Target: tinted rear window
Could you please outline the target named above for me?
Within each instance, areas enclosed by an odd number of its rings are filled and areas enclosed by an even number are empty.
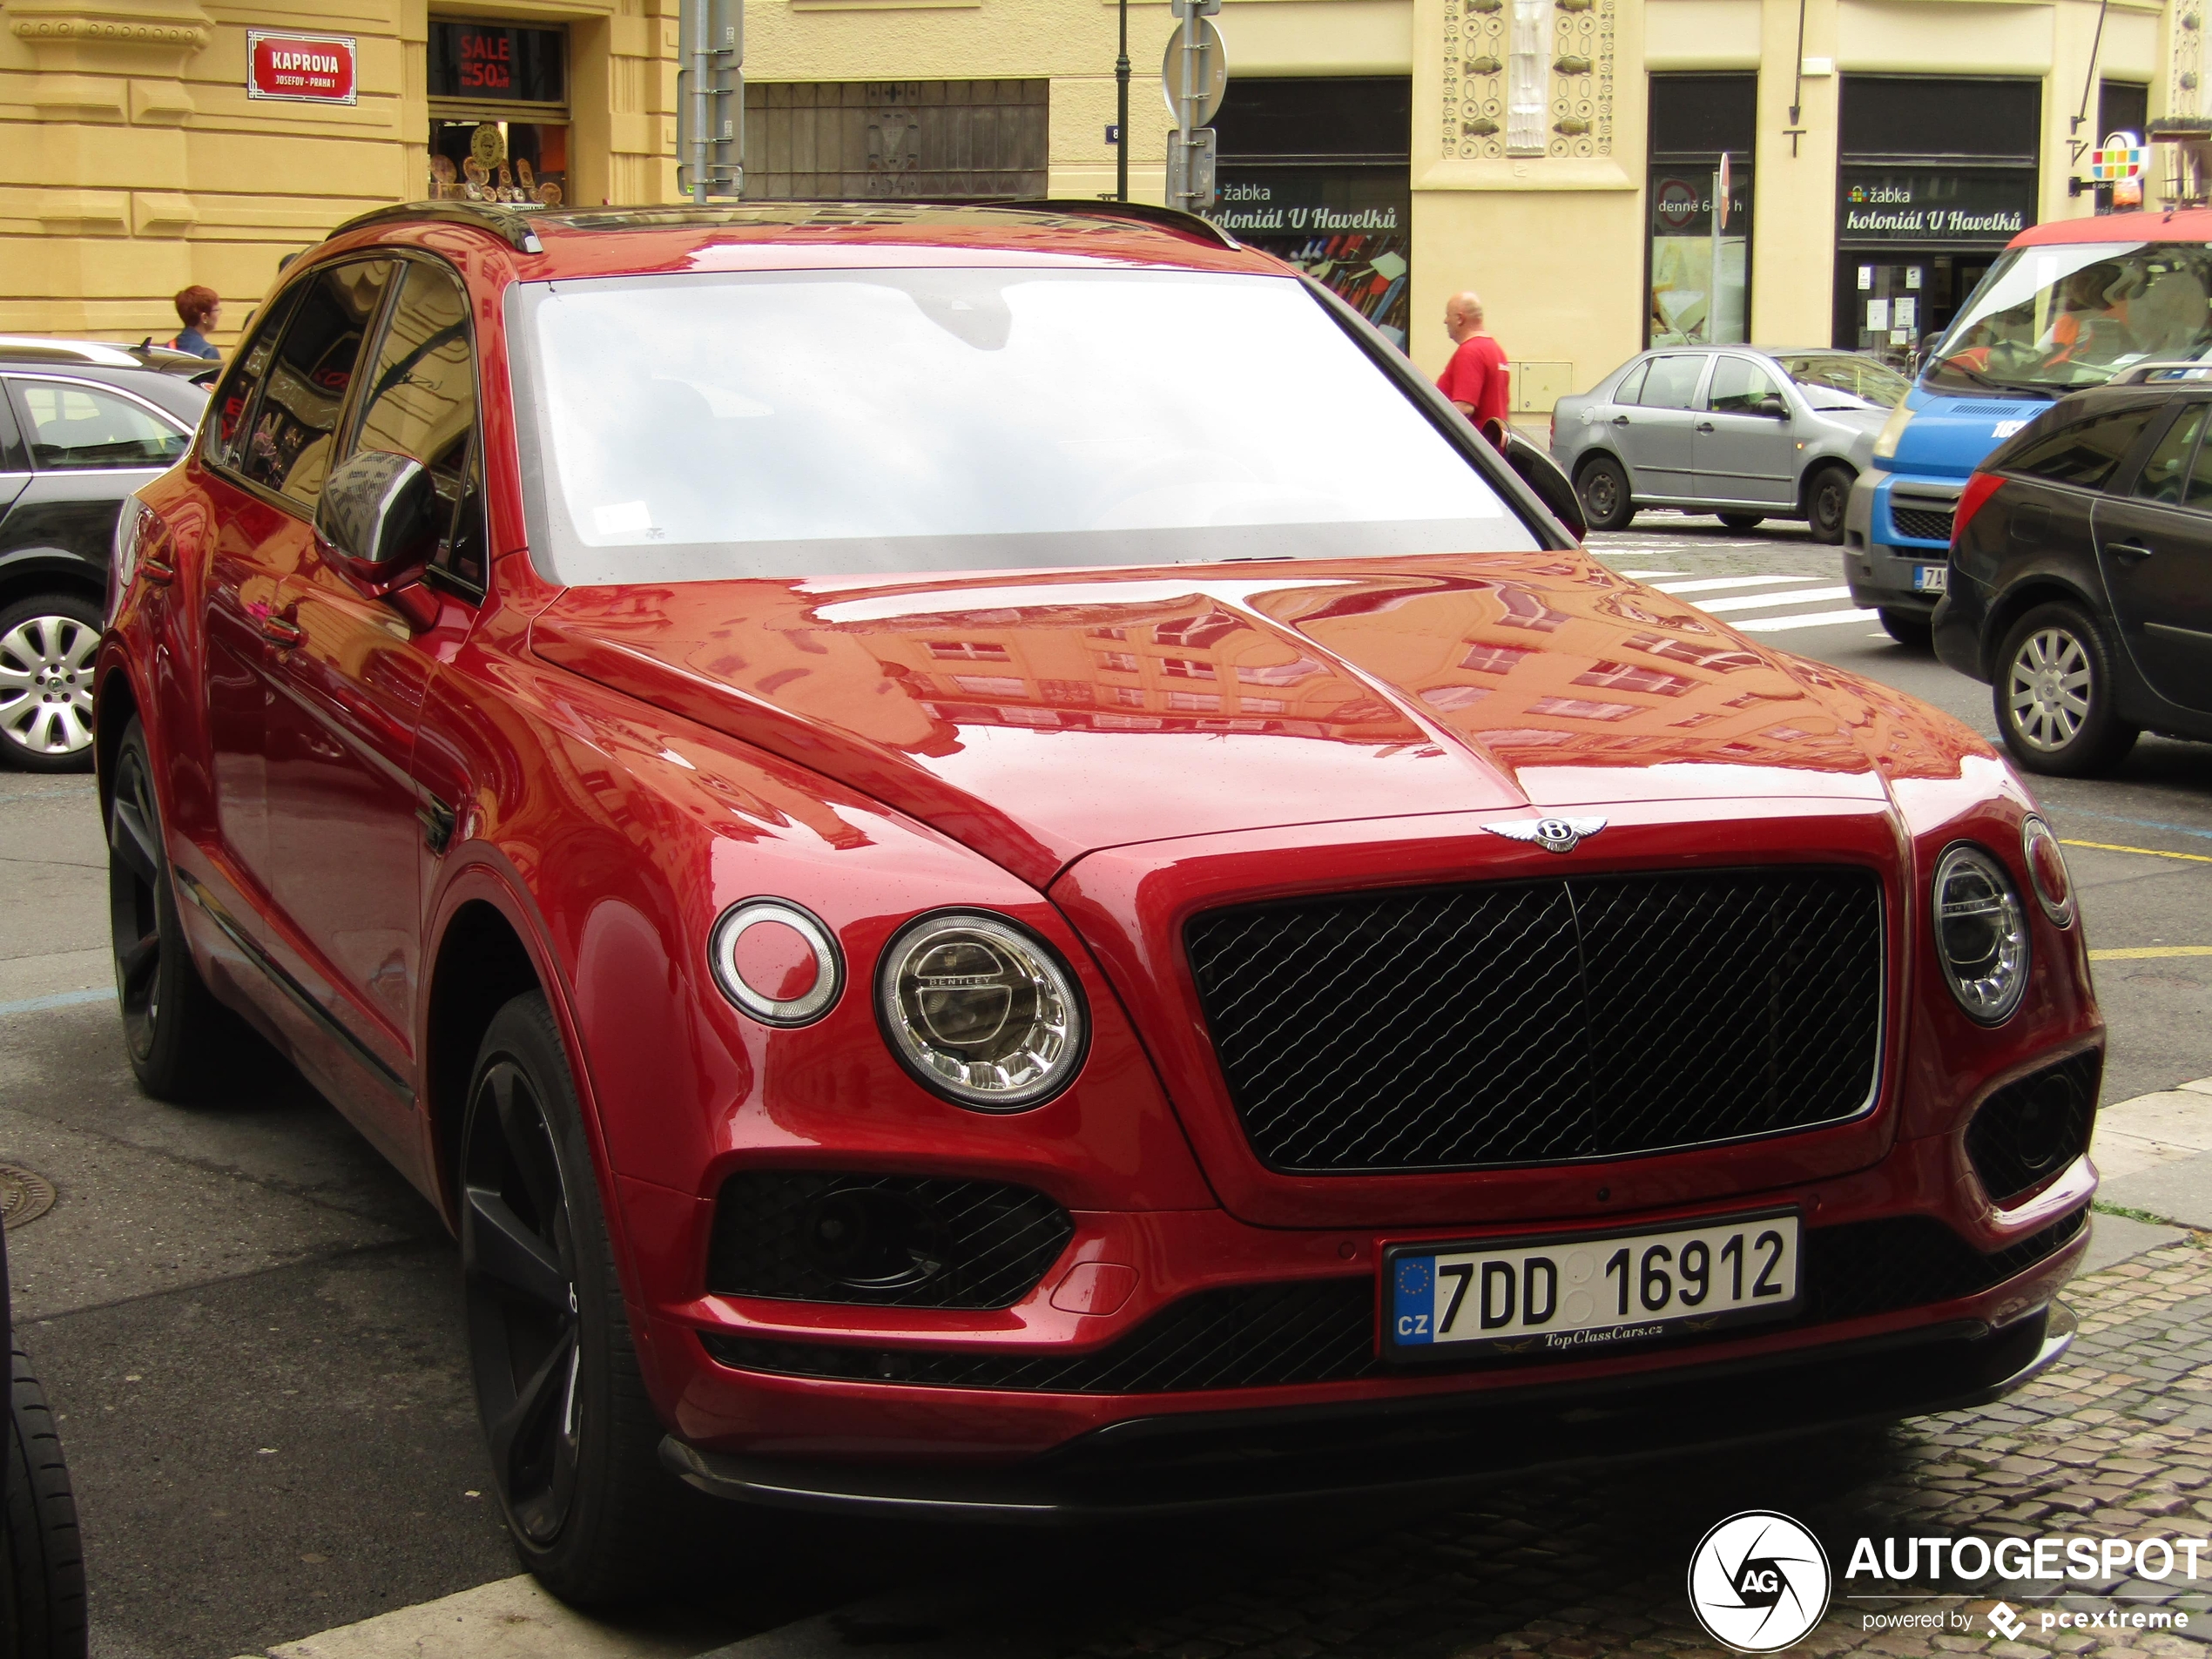
[[[2089,489],[2102,489],[2130,451],[2159,408],[2155,405],[2127,409],[2072,422],[2029,441],[2012,456],[2001,458],[1994,463],[2003,470]]]

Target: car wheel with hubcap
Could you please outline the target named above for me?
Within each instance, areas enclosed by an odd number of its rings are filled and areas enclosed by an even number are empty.
[[[206,990],[185,939],[166,856],[153,772],[143,725],[133,715],[115,754],[107,807],[111,947],[127,1055],[141,1089],[152,1097],[180,1103],[205,1097],[214,1088],[224,1062],[258,1047],[246,1024]]]
[[[1848,468],[1838,463],[1820,467],[1807,482],[1804,498],[1807,521],[1812,541],[1826,544],[1838,544],[1844,540],[1846,512],[1856,475]]]
[[[521,1561],[554,1594],[578,1608],[614,1605],[654,1588],[671,1572],[673,1520],[692,1510],[692,1494],[658,1463],[662,1429],[644,1388],[563,1044],[546,999],[535,990],[508,1001],[494,1017],[479,1049],[469,1091],[460,1155],[461,1246],[472,1372],[496,1489]]]
[[[1743,532],[1755,529],[1764,521],[1764,515],[1753,513],[1722,512],[1717,516],[1722,525],[1731,531]]]
[[[17,767],[34,772],[84,771],[93,765],[93,671],[104,625],[98,604],[71,594],[52,594],[27,599],[0,611],[0,749]]]
[[[2006,747],[2020,765],[2041,774],[2084,777],[2107,771],[2124,757],[2138,738],[2139,729],[2120,720],[2114,705],[2113,653],[2101,631],[2086,613],[2069,603],[2040,604],[2018,619],[2006,632],[1998,658],[1993,691],[1995,715]]]
[[[1878,617],[1883,627],[1892,638],[1901,644],[1918,650],[1931,650],[1932,645],[1932,622],[1929,616],[1891,607],[1878,609]]]
[[[1622,464],[1611,455],[1601,453],[1586,461],[1576,475],[1575,485],[1585,510],[1586,522],[1591,530],[1614,531],[1626,529],[1633,519],[1635,509],[1629,477]]]

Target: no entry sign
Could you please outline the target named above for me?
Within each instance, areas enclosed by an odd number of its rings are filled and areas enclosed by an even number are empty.
[[[249,30],[247,91],[251,98],[352,105],[357,103],[356,37]]]

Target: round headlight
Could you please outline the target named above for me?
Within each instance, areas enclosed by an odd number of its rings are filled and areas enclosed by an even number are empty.
[[[969,912],[926,916],[896,934],[884,952],[878,976],[878,1010],[887,1040],[906,1067],[927,1087],[961,1105],[988,1110],[1015,1110],[1037,1105],[1066,1088],[1080,1066],[1087,1038],[1082,995],[1055,953],[1041,940],[1004,920]]]
[[[2000,1024],[2014,1012],[2026,992],[2029,967],[2029,946],[2023,909],[2010,876],[1998,859],[1980,847],[1961,843],[1946,851],[1937,866],[1932,892],[1935,940],[1953,995],[1969,1016],[1984,1024]]]
[[[2028,816],[2022,825],[2022,850],[2031,884],[2044,912],[2054,926],[2064,928],[2071,926],[2076,914],[2071,890],[2070,875],[2058,838],[2040,817]]]
[[[815,915],[793,903],[776,899],[752,899],[733,905],[717,921],[710,939],[710,960],[718,988],[741,1011],[766,1024],[788,1027],[809,1024],[830,1011],[844,983],[842,956],[833,934]]]

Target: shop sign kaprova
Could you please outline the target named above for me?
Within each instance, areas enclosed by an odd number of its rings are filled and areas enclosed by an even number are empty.
[[[1925,242],[2001,246],[2034,221],[2036,176],[2032,169],[2003,170],[1934,167],[1844,168],[1841,175],[1838,239],[1843,246]]]

